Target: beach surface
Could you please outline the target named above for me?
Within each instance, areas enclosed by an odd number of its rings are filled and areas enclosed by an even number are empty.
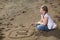
[[[0,0],[0,40],[60,40],[60,0]],[[57,29],[52,31],[47,32],[45,31],[41,32],[36,29],[36,27],[33,27],[31,24],[34,22],[36,22],[40,20],[40,8],[42,5],[46,5],[48,8],[49,9],[48,14],[51,15],[52,19],[56,22],[57,26]]]

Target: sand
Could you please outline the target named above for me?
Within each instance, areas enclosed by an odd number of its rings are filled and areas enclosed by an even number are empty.
[[[0,0],[0,40],[60,40],[60,0]],[[33,22],[36,22],[40,20],[40,11],[39,13],[41,5],[47,5],[48,6],[49,12],[48,12],[57,24],[58,25],[56,30],[51,31],[47,32],[45,31],[41,32],[36,29],[36,27],[34,27],[30,24]]]

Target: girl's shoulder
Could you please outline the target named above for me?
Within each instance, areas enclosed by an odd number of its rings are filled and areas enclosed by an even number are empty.
[[[47,13],[43,16],[45,17],[49,17],[48,13]]]

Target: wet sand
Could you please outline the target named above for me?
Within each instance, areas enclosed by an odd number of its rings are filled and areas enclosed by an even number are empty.
[[[60,40],[60,0],[0,0],[0,40]],[[36,28],[31,25],[32,22],[36,21],[36,22],[40,20],[40,12],[39,12],[41,5],[47,5],[48,6],[49,12],[48,12],[52,17],[57,24],[58,25],[56,30],[51,31],[47,32],[45,31],[41,32],[36,29]]]

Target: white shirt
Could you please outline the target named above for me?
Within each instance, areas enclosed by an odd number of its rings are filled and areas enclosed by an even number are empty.
[[[47,12],[44,16],[45,17],[49,18],[48,19],[48,24],[47,22],[48,29],[52,29],[56,28],[56,24],[55,23],[50,16],[50,14],[49,16]]]

